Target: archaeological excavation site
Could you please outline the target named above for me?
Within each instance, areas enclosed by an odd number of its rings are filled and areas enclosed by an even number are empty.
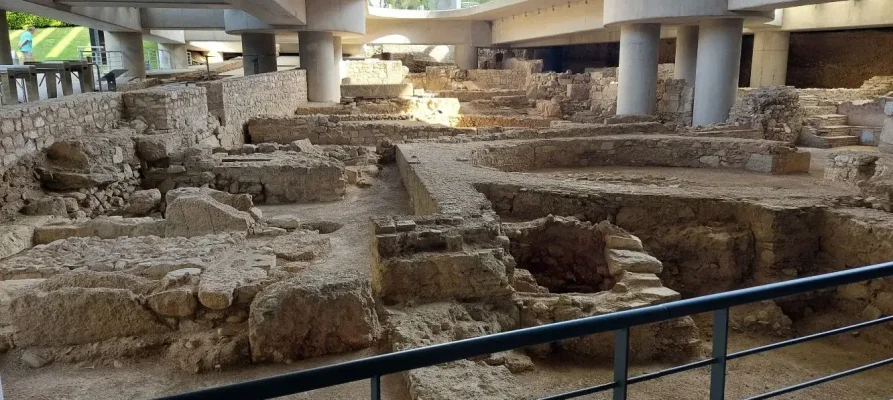
[[[886,400],[893,398],[893,69],[893,7],[887,0],[567,0],[421,1],[348,0],[179,2],[105,2],[0,0],[0,9],[31,12],[89,29],[91,40],[78,62],[39,59],[50,28],[1,30],[0,65],[0,175],[0,399],[290,399],[323,400],[707,399]],[[161,47],[143,52],[142,40]],[[38,59],[24,50],[31,39]],[[2,60],[16,51],[25,59]]]

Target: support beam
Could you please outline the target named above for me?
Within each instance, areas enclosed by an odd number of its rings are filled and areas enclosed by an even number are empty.
[[[675,66],[674,75],[675,79],[680,79],[685,80],[691,85],[695,85],[698,47],[698,40],[699,30],[698,26],[680,26],[677,30],[676,45]]]
[[[693,119],[693,125],[706,125],[725,122],[736,99],[739,78],[742,41],[743,19],[714,19],[703,22],[700,26]]]
[[[455,61],[459,68],[466,70],[478,69],[478,48],[469,44],[455,44],[454,57]]]
[[[6,10],[0,10],[0,64],[7,65],[11,65],[13,62],[8,23],[6,16]]]
[[[772,31],[757,31],[754,36],[754,45],[750,87],[773,86],[781,86],[785,85],[789,52],[790,38],[790,32]]]
[[[244,75],[252,75],[277,71],[277,61],[276,42],[275,35],[270,33],[242,33],[243,61]]]
[[[619,70],[619,77],[617,115],[654,115],[656,106],[656,88],[658,67],[660,32],[660,24],[626,24],[621,27]]]
[[[112,61],[116,56],[121,58],[124,67],[127,71],[124,75],[126,76],[144,79],[146,78],[146,70],[142,34],[138,32],[105,32],[106,48],[109,52],[119,52],[108,55]]]
[[[299,51],[301,68],[307,70],[308,100],[314,102],[340,102],[340,83],[335,63],[334,51],[334,38],[332,32],[319,32],[301,31],[299,35]]]

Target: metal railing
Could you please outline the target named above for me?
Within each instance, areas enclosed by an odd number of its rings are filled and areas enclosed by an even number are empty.
[[[893,321],[893,315],[866,322],[734,353],[728,353],[729,308],[736,306],[881,278],[893,276],[893,262],[772,284],[575,320],[519,330],[393,353],[251,381],[206,389],[162,398],[169,400],[218,399],[263,399],[289,395],[362,380],[370,380],[371,400],[381,399],[381,376],[494,353],[611,331],[615,331],[614,381],[576,391],[545,397],[550,400],[567,399],[612,390],[614,400],[626,400],[628,386],[662,377],[707,366],[711,367],[710,400],[725,399],[726,365],[728,361],[817,339]],[[671,320],[705,312],[714,312],[712,358],[633,377],[628,377],[629,333],[631,327]],[[762,400],[782,395],[893,363],[893,357],[877,362],[748,398],[748,400]]]

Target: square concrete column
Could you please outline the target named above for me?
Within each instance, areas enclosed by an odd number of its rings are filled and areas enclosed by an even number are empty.
[[[460,69],[469,70],[478,69],[478,48],[469,44],[458,44],[454,46],[454,59],[456,64]]]
[[[331,32],[319,32],[301,31],[299,35],[299,46],[300,66],[307,71],[308,100],[314,102],[340,102],[340,84],[339,73],[335,62],[334,37]]]
[[[656,90],[658,67],[660,32],[661,24],[629,24],[621,26],[619,65],[619,78],[617,108],[617,115],[654,115],[656,107]]]
[[[276,41],[275,34],[269,33],[241,33],[242,42],[243,60],[244,75],[252,75],[273,72],[277,72],[277,60]]]
[[[6,14],[7,14],[6,10],[0,10],[0,64],[5,65],[13,65],[12,50],[10,40],[9,29]]]
[[[677,28],[676,49],[674,75],[675,79],[686,80],[690,85],[694,85],[696,80],[696,73],[698,46],[699,26],[681,26]]]
[[[754,45],[750,87],[772,86],[781,86],[785,85],[790,43],[790,32],[768,31],[757,31],[754,36]]]
[[[112,62],[119,58],[122,62],[123,68],[128,71],[123,75],[126,76],[145,79],[146,75],[146,70],[144,50],[143,45],[142,34],[138,32],[105,32],[105,44],[106,50],[110,52],[109,57]]]
[[[170,56],[170,64],[171,69],[184,69],[188,68],[188,52],[186,44],[173,44],[159,43],[159,51],[166,51]]]
[[[723,123],[728,119],[729,113],[736,100],[739,79],[743,24],[743,19],[737,18],[707,20],[701,24],[699,32],[695,93],[693,116],[693,125],[707,125],[717,123]]]

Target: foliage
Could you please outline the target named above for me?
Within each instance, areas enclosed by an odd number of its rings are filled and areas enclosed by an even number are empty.
[[[34,26],[38,28],[61,27],[75,26],[61,21],[26,13],[18,12],[7,12],[7,21],[10,29],[16,30],[19,29],[25,29],[30,26]]]

